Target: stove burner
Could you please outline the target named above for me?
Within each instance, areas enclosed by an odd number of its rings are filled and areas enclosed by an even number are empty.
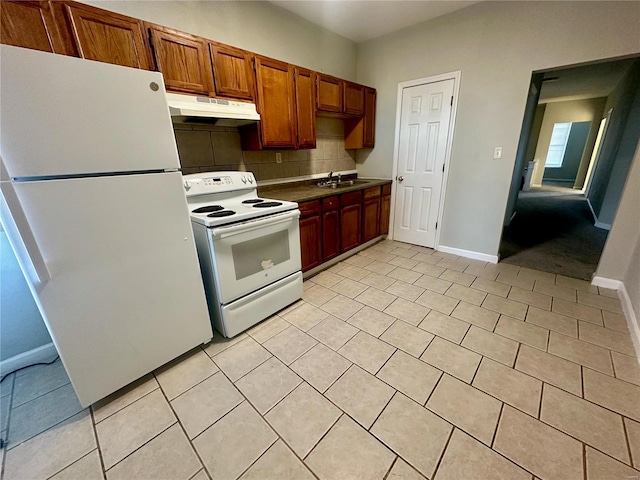
[[[224,217],[234,215],[236,212],[229,210],[224,210],[220,211],[217,211],[206,216],[209,217],[213,218]]]
[[[282,203],[280,202],[271,201],[269,202],[258,203],[252,206],[255,208],[265,208],[274,207],[282,205]]]
[[[265,201],[263,199],[255,198],[257,199],[252,199],[246,200],[241,203],[245,204],[255,204],[260,203]]]
[[[210,206],[206,206],[200,207],[192,211],[192,213],[201,213],[216,212],[224,209],[222,208],[224,207],[217,205],[208,205]]]

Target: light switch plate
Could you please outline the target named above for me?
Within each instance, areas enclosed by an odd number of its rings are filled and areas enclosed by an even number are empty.
[[[495,147],[494,152],[493,158],[496,159],[500,159],[502,156],[502,147]]]

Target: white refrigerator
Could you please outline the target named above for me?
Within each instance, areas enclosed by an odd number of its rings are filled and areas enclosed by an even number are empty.
[[[2,223],[56,347],[82,405],[87,406],[202,343],[211,340],[212,333],[182,181],[178,156],[161,74],[3,45],[0,46],[0,202]]]

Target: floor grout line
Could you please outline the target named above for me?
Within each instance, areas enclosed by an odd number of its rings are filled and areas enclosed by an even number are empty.
[[[344,358],[350,363],[349,367],[336,378],[323,392],[319,392],[314,386],[309,384],[303,377],[301,381],[291,392],[289,392],[272,407],[263,414],[257,412],[260,418],[267,423],[272,430],[276,433],[277,439],[271,444],[269,446],[254,462],[245,469],[242,473],[246,472],[253,465],[269,451],[278,440],[282,440],[285,445],[291,450],[294,451],[291,448],[271,425],[266,419],[265,416],[274,408],[281,402],[289,396],[294,391],[302,385],[303,383],[310,386],[313,390],[319,393],[322,397],[328,401],[337,408],[339,412],[341,412],[337,419],[329,428],[318,441],[313,446],[309,451],[305,458],[309,455],[326,436],[331,431],[344,415],[346,415],[354,421],[358,426],[363,427],[346,412],[336,405],[329,399],[324,395],[334,385],[351,369],[353,365],[357,365],[359,369],[362,368],[358,364],[347,358],[343,355],[330,347],[326,346],[334,353],[337,353]],[[201,464],[204,465],[204,464],[193,444],[193,440],[197,438],[203,433],[210,428],[240,405],[246,401],[251,408],[257,411],[255,407],[247,397],[241,392],[239,392],[241,396],[244,400],[230,410],[224,415],[218,419],[213,424],[209,426],[202,432],[192,439],[189,438],[181,423],[179,418],[173,409],[171,402],[167,398],[165,393],[160,384],[160,389],[165,399],[169,405],[177,421],[180,425],[192,448],[196,454],[199,459]],[[576,395],[569,392],[568,393],[582,399],[582,400],[587,401],[591,404],[596,405],[608,411],[612,411],[607,408],[584,398],[584,379],[583,370],[588,367],[581,364],[564,358],[553,354],[548,352],[550,339],[550,333],[549,329],[544,329],[547,331],[546,342],[546,347],[544,352],[555,357],[566,361],[572,364],[580,365],[581,391],[582,397]],[[504,409],[505,402],[496,397],[485,392],[472,384],[476,377],[480,368],[481,362],[478,362],[474,371],[474,373],[470,383],[466,384],[490,397],[495,398],[501,402],[501,406],[496,425],[493,435],[490,448],[494,453],[493,447],[502,416]],[[378,336],[370,335],[374,338],[384,343],[393,347],[394,349],[393,353],[385,360],[381,367],[377,370],[376,375],[383,368],[398,351],[398,347],[390,344],[384,340],[380,338],[387,331],[395,324],[397,320],[403,321],[409,325],[413,325],[400,319],[394,316],[390,316],[394,318],[394,322],[392,323]],[[224,371],[221,369],[219,370],[227,379],[233,386],[237,390],[235,383],[258,368],[266,362],[270,360],[271,358],[275,358],[281,361],[278,357],[273,355],[270,351],[263,346],[263,343],[255,339],[250,335],[246,338],[252,338],[252,340],[265,349],[271,354],[269,358],[257,365],[247,372],[235,382],[231,382]],[[385,385],[389,385],[393,389],[394,393],[386,403],[380,411],[369,429],[365,429],[365,431],[370,430],[373,426],[377,422],[379,418],[386,410],[389,404],[395,396],[399,393],[412,401],[416,403],[412,398],[401,392],[394,387],[385,382],[374,375],[373,376],[379,381],[383,382]],[[441,370],[442,369],[437,368],[440,373],[439,377],[426,400],[424,405],[421,407],[426,409],[449,424],[452,424],[449,421],[432,412],[425,407],[431,397],[438,386],[441,380],[446,373]],[[570,437],[576,439],[572,436],[567,434],[558,428],[554,427],[553,425],[549,425],[539,419],[540,415],[541,417],[542,398],[544,386],[547,382],[542,381],[543,386],[540,391],[540,398],[538,404],[537,416],[539,421],[545,425]],[[454,426],[451,431],[440,456],[433,474],[437,473],[438,469],[447,450],[452,437],[454,432],[457,427]],[[522,343],[518,342],[516,354],[512,363],[509,367],[531,378],[535,378],[539,381],[541,380],[536,377],[532,376],[520,371],[515,369],[516,364],[520,354]],[[93,414],[93,410],[90,410],[91,418],[94,431],[95,438],[98,445],[98,451],[100,455],[100,458],[103,471],[104,473],[104,465],[101,454],[101,450],[99,446],[96,428],[95,420]],[[365,292],[371,288],[377,288],[373,286],[365,284],[361,281],[363,277],[359,280],[356,280],[353,278],[342,275],[338,272],[338,273],[332,272],[344,279],[349,279],[353,281],[366,287],[364,291],[359,294],[360,295]],[[445,272],[449,270],[447,262],[451,262],[455,261],[447,257],[443,257],[436,263],[444,262],[441,268],[444,268],[447,264],[447,268],[441,274],[445,274]],[[396,463],[402,459],[404,461],[402,456],[398,455],[394,459],[385,475],[386,478],[390,473]],[[627,448],[629,451],[629,456],[631,453],[631,449],[627,431],[626,429],[626,425],[623,420],[624,435],[626,440]],[[611,363],[614,369],[614,376],[611,378],[633,385],[632,383],[619,379],[615,378],[615,367],[613,364],[613,354],[611,349],[607,349],[609,350],[609,355],[611,359]],[[461,342],[457,345],[473,353],[473,351],[461,345],[470,330],[470,325],[466,330]],[[321,344],[325,345],[324,342],[320,341],[316,338],[301,329],[298,329],[315,340],[316,344],[311,348],[315,348],[316,345]],[[303,353],[289,364],[288,365],[282,362],[288,370],[293,371],[290,365],[308,352],[310,349]],[[348,266],[344,268],[353,267],[353,269],[367,270],[366,268],[355,265],[350,262],[345,262]],[[188,391],[210,378],[218,372],[214,372],[214,373],[208,376],[204,379],[192,386],[187,389]],[[474,276],[473,282],[482,277],[464,272],[459,272],[455,269],[450,271],[454,272]],[[218,354],[231,348],[235,345],[243,341],[243,339],[221,350]],[[487,445],[482,442],[468,433],[461,429],[460,430],[464,433],[477,441],[482,445]],[[526,308],[525,319],[521,321],[526,321],[526,318],[531,305],[523,302],[518,302],[528,306]],[[584,442],[582,442],[583,448],[583,462],[586,462],[585,450],[586,448]],[[108,418],[112,415],[133,404],[135,401],[130,404],[123,407],[117,411],[108,416],[104,420]],[[420,358],[421,355],[417,357],[409,354],[413,358],[415,358],[422,361],[425,365],[430,365]],[[516,464],[499,452],[495,452],[503,458],[510,462]],[[300,459],[297,454],[293,452],[296,457],[304,464],[306,468],[309,468],[304,461],[304,459]],[[505,299],[499,295],[492,294],[489,292],[485,292],[485,300],[489,294],[494,295],[500,298]],[[200,471],[204,471],[207,476],[208,472],[203,465],[203,468],[194,474],[197,475]],[[417,304],[415,300],[410,300],[404,299],[404,300],[417,305],[421,305],[422,304]],[[277,334],[272,336],[269,338],[264,340],[265,342],[276,336],[282,332],[278,332]],[[217,366],[213,357],[207,354],[211,361]],[[460,285],[456,282],[454,282],[447,288],[449,289],[453,287],[453,285]],[[310,305],[312,305],[316,308],[320,308],[323,306],[317,306],[310,302],[306,302]],[[374,436],[379,443],[386,446],[386,444],[376,437]],[[433,340],[438,335],[434,335],[425,349],[429,347],[428,346]],[[525,412],[523,412],[516,407],[512,407],[518,411],[527,415],[530,415]],[[514,339],[503,335],[497,334],[504,338],[512,340]],[[409,257],[402,256],[396,256],[395,258],[403,259]],[[372,270],[367,272],[367,276],[376,272]],[[454,299],[459,301],[456,302],[456,306],[459,305],[462,300],[460,299]],[[357,332],[365,332],[359,328],[351,325],[357,329]],[[355,271],[349,270],[347,273],[354,275]],[[491,359],[491,358],[481,354],[481,359],[486,358]],[[150,392],[139,398],[142,398],[156,390],[156,388]],[[417,251],[413,256],[424,253],[420,251]],[[537,280],[534,279],[533,287],[535,291],[535,287]],[[465,270],[474,264],[469,264],[463,269]],[[396,269],[399,268],[406,268],[399,265],[395,265]],[[509,284],[509,292],[514,287]],[[296,307],[296,309],[302,306],[305,302],[304,302]],[[518,274],[521,272],[519,267],[516,274]],[[554,282],[557,282],[557,277],[554,276]],[[507,298],[507,300],[516,301],[517,303],[517,300]],[[600,308],[600,315],[603,316],[603,312]],[[394,283],[397,281],[402,281],[399,279],[394,279]],[[339,319],[347,324],[347,320]],[[149,443],[152,439],[147,441],[143,446]],[[322,304],[330,303],[331,300],[329,300]],[[365,369],[363,369],[366,373],[372,374]],[[177,398],[187,392],[186,391],[180,394]],[[154,437],[155,438],[166,430],[166,429]],[[402,297],[398,296],[392,303],[396,301],[397,299]],[[555,301],[555,297],[551,296],[553,302]],[[597,345],[589,342],[584,342],[592,345]],[[601,452],[611,458],[611,455]],[[393,277],[389,277],[386,275],[382,275],[388,278],[395,278]],[[484,307],[480,306],[479,308],[484,308],[482,309],[489,310]],[[597,346],[601,348],[607,348],[600,345]],[[619,412],[614,412],[615,414],[620,416]],[[175,423],[166,428],[171,428]],[[465,288],[473,288],[471,285]],[[142,446],[135,450],[134,452],[143,447]],[[315,476],[317,477],[314,472],[310,472]],[[429,275],[433,278],[438,278],[431,275]],[[337,293],[329,288],[328,289],[335,293]],[[133,453],[133,452],[126,456],[126,458]],[[495,277],[494,280],[487,280],[490,281],[495,281],[496,279]],[[579,341],[585,341],[580,339],[576,339]],[[379,243],[375,245],[384,245]],[[522,466],[518,465],[520,468],[524,468]],[[599,451],[595,446],[594,449]],[[500,311],[496,313],[500,315]],[[351,339],[345,343],[346,345]],[[426,289],[426,291],[433,291]],[[379,311],[383,311],[385,313],[383,310],[375,310]],[[14,393],[12,390],[12,397]],[[614,459],[618,462],[620,460]],[[399,263],[403,263],[400,260]],[[429,274],[421,274],[423,275],[427,275]],[[352,300],[350,297],[346,297]],[[2,453],[6,453],[6,450]],[[5,465],[3,461],[3,467]],[[412,469],[414,467],[410,465]],[[585,470],[585,476],[586,474],[586,468]],[[387,263],[389,260],[387,258]],[[501,283],[500,281],[496,283]],[[326,286],[322,288],[327,288]],[[481,291],[483,290],[475,289]],[[437,291],[433,293],[438,293]],[[538,328],[543,328],[542,326]],[[391,450],[395,452],[392,448]],[[335,265],[339,265],[339,263]],[[294,311],[294,309],[290,311]],[[323,319],[323,321],[327,319]],[[627,417],[621,416],[625,418]],[[631,455],[629,458],[631,459]],[[138,401],[139,399],[135,400]]]

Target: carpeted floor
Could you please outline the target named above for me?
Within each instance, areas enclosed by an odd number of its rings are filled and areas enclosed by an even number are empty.
[[[516,209],[517,213],[510,226],[504,229],[500,250],[500,262],[508,263],[590,281],[597,267],[608,232],[593,226],[593,219],[585,197],[577,191],[567,188],[543,185],[528,192],[520,192]]]

